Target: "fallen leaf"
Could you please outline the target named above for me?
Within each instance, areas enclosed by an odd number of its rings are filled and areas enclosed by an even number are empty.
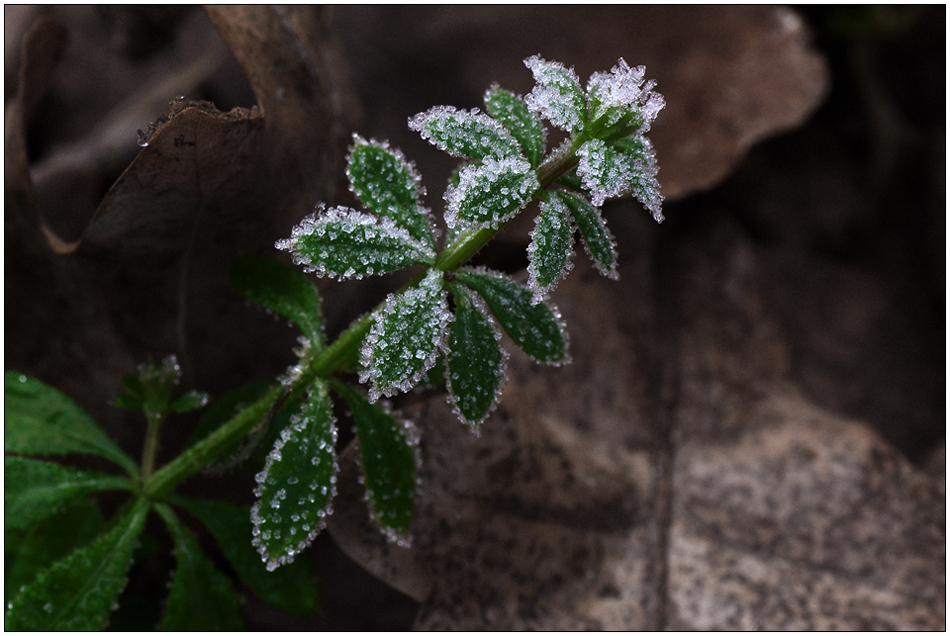
[[[58,142],[31,167],[32,179],[22,190],[37,192],[18,208],[24,229],[6,231],[20,236],[17,252],[8,251],[8,300],[20,308],[7,322],[8,332],[21,335],[7,350],[7,365],[35,375],[77,397],[104,423],[121,417],[105,406],[118,388],[121,376],[147,357],[177,353],[188,383],[216,393],[250,378],[255,367],[272,376],[289,364],[292,332],[247,309],[229,286],[226,270],[234,258],[241,253],[273,253],[273,243],[319,201],[336,195],[344,182],[343,157],[358,110],[349,106],[346,74],[333,53],[324,12],[310,7],[232,7],[208,9],[225,42],[205,16],[192,14],[176,32],[175,43],[137,66],[149,70],[118,104],[97,104],[101,120],[76,142]],[[196,89],[227,66],[227,44],[242,64],[259,103],[222,112],[207,102],[179,96]],[[121,52],[94,39],[88,49],[104,56],[99,64],[118,73],[130,65]],[[82,38],[94,38],[95,15],[68,7]],[[8,127],[6,154],[25,162],[25,145],[11,145],[11,135],[23,134],[27,113],[15,132]],[[102,199],[104,179],[123,155],[130,162]],[[69,92],[69,79],[50,72],[56,96]],[[165,110],[146,110],[157,98]],[[262,352],[258,344],[266,339],[274,344]],[[67,56],[68,63],[84,69],[83,63]],[[142,147],[136,144],[136,127],[141,130]],[[34,274],[39,267],[47,268],[44,278]],[[25,67],[33,82],[41,76]],[[164,75],[159,71],[162,58],[167,62]]]

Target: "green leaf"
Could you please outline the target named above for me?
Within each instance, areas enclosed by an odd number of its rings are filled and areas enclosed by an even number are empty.
[[[199,519],[209,530],[238,576],[256,596],[280,610],[296,615],[310,614],[319,608],[320,586],[316,571],[308,559],[298,559],[272,572],[268,571],[250,540],[253,527],[248,509],[217,501],[175,497],[173,502]]]
[[[633,192],[659,223],[664,218],[661,211],[662,197],[659,193],[659,184],[656,179],[657,168],[651,143],[644,137],[620,139],[608,144],[599,139],[593,139],[584,143],[577,151],[579,159],[577,173],[586,188],[590,191],[592,203],[595,207],[600,207],[607,198],[622,196]]]
[[[535,172],[527,161],[521,158],[507,158],[500,161],[486,159],[483,164],[466,166],[459,172],[459,186],[448,186],[445,195],[447,205],[444,217],[448,227],[462,226],[473,229],[485,227],[494,229],[516,216],[530,201],[540,186]]]
[[[109,490],[134,490],[135,486],[128,478],[89,472],[67,467],[62,464],[19,457],[5,456],[4,461],[4,522],[6,531],[28,528],[65,508],[72,499],[88,493]]]
[[[250,255],[244,255],[236,259],[229,269],[229,276],[231,284],[240,294],[252,301],[292,321],[307,339],[314,350],[318,351],[325,347],[324,324],[319,293],[316,288],[306,276],[296,269],[274,260]]]
[[[552,191],[551,199],[558,198],[568,207],[581,236],[585,249],[596,267],[603,275],[613,279],[617,279],[617,260],[616,243],[599,211],[595,208],[585,199],[572,193],[561,191]]]
[[[554,364],[563,364],[569,361],[567,350],[567,337],[558,313],[545,302],[531,304],[532,292],[506,275],[483,268],[474,269],[463,268],[456,272],[457,280],[477,291],[487,303],[505,331],[523,351],[537,361]]]
[[[615,140],[611,146],[622,152],[633,174],[631,181],[631,188],[635,196],[647,210],[651,212],[657,222],[661,222],[665,219],[661,211],[663,198],[659,191],[660,186],[657,180],[658,167],[656,161],[655,152],[649,139],[641,135],[636,135]]]
[[[34,580],[38,573],[82,546],[94,540],[104,530],[105,522],[97,504],[88,497],[79,497],[68,501],[65,508],[25,531],[5,532],[5,604],[17,594],[19,589]]]
[[[517,141],[498,121],[476,109],[472,111],[460,111],[448,106],[438,106],[417,115],[409,120],[409,127],[438,148],[454,156],[475,159],[494,159],[498,160],[508,157],[520,157],[522,153]]]
[[[345,384],[334,379],[332,383],[335,390],[344,398],[352,413],[356,427],[362,471],[371,512],[374,519],[389,539],[404,545],[408,543],[409,526],[414,515],[417,458],[415,451],[416,442],[408,421],[399,422],[389,413],[378,405],[369,403],[364,397]]]
[[[43,572],[8,604],[5,619],[5,629],[12,631],[90,631],[103,629],[108,623],[110,613],[126,581],[126,577],[137,540],[142,531],[150,503],[141,497],[111,530],[92,543],[75,551]]]
[[[200,409],[207,405],[209,398],[208,394],[203,392],[193,390],[183,394],[173,399],[168,405],[168,411],[172,413],[184,413]]]
[[[525,98],[526,105],[533,111],[548,119],[554,126],[571,133],[579,132],[585,123],[587,107],[586,98],[575,72],[556,62],[548,62],[535,55],[525,60],[525,64],[532,72],[537,84]]]
[[[137,476],[138,465],[114,443],[86,412],[68,397],[38,380],[9,370],[5,375],[5,397],[4,404],[5,426],[5,448],[6,452],[29,454],[55,454],[78,453],[94,454],[109,459],[123,468],[133,477]]]
[[[543,159],[546,148],[546,133],[537,115],[531,112],[523,100],[513,93],[494,86],[486,92],[484,99],[487,111],[507,129],[520,145],[524,154],[533,168],[537,168]]]
[[[264,560],[269,571],[292,561],[297,554],[309,545],[325,525],[325,517],[330,513],[330,502],[335,493],[336,475],[338,471],[335,449],[337,434],[326,383],[317,379],[310,388],[309,397],[298,414],[291,419],[291,423],[281,434],[267,458],[263,469],[257,476],[258,486],[255,492],[257,499],[251,510],[251,519],[254,526],[253,541]]]
[[[483,300],[466,287],[452,284],[451,288],[456,307],[455,316],[450,335],[450,352],[447,357],[448,371],[446,377],[451,400],[461,420],[474,427],[478,426],[498,403],[505,380],[506,352],[500,345],[500,334],[488,313]]]
[[[432,247],[421,242],[390,219],[367,214],[343,207],[332,208],[325,211],[321,204],[316,213],[307,217],[293,229],[291,238],[278,241],[275,245],[280,249],[291,251],[294,262],[319,276],[331,276],[339,279],[358,278],[368,275],[388,273],[415,264],[431,264],[436,256]]]
[[[382,395],[389,397],[399,392],[405,392],[414,387],[435,363],[443,346],[448,325],[452,317],[448,310],[446,294],[442,286],[442,271],[432,268],[418,286],[389,295],[384,307],[377,312],[373,325],[362,346],[360,382],[371,381],[370,396],[374,402]]]
[[[529,262],[528,271],[529,275],[528,286],[533,292],[532,303],[539,303],[573,267],[570,258],[573,253],[573,230],[569,209],[558,196],[554,195],[541,202],[540,207],[541,213],[537,218],[527,251]]]
[[[422,190],[420,185],[421,179],[414,167],[399,151],[373,141],[368,142],[355,135],[355,145],[348,158],[347,175],[354,193],[368,208],[381,216],[388,217],[407,230],[416,239],[431,248],[435,248],[434,226],[430,215],[420,202]]]
[[[171,509],[165,504],[156,504],[156,510],[164,520],[172,537],[176,562],[176,567],[160,627],[166,631],[234,631],[244,629],[240,611],[240,600],[232,588],[231,581],[216,568],[211,560],[204,555],[197,539],[181,522]]]

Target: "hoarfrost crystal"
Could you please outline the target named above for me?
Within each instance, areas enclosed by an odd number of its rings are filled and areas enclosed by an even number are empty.
[[[373,325],[362,346],[360,362],[363,368],[360,373],[360,382],[372,382],[369,391],[370,400],[375,401],[382,396],[388,397],[410,389],[421,380],[437,360],[439,352],[444,349],[447,329],[453,317],[447,306],[447,293],[442,286],[442,271],[432,268],[417,287],[389,296],[385,305],[376,315]]]
[[[586,109],[585,99],[577,76],[573,69],[568,69],[559,63],[546,61],[535,55],[525,60],[525,64],[532,72],[537,84],[529,94],[525,96],[525,101],[529,108],[549,120],[555,126],[570,133],[579,132],[584,122]]]

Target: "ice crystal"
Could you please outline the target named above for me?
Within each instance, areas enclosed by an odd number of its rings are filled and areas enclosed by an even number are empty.
[[[381,396],[388,397],[410,389],[421,380],[437,360],[439,354],[444,348],[447,329],[453,317],[447,306],[447,292],[443,289],[442,272],[432,268],[418,286],[389,296],[383,308],[376,313],[373,324],[362,346],[360,362],[363,368],[360,374],[360,382],[370,382],[369,395],[373,402]]]
[[[657,168],[652,146],[647,138],[640,136],[628,139],[620,140],[611,146],[599,139],[594,139],[584,143],[577,151],[579,158],[577,173],[586,188],[590,191],[592,202],[595,207],[601,207],[607,198],[621,196],[633,192],[640,201],[652,214],[659,223],[664,219],[661,211],[662,201],[656,176]]]
[[[645,66],[631,67],[621,58],[609,73],[593,73],[588,84],[588,95],[592,112],[588,115],[592,121],[607,115],[606,124],[611,125],[617,122],[624,114],[636,111],[643,119],[638,132],[646,133],[658,113],[665,105],[663,96],[652,91],[656,81],[644,82]]]
[[[474,108],[470,111],[458,110],[450,106],[437,106],[423,113],[418,114],[409,120],[409,128],[420,133],[423,138],[442,150],[454,156],[475,159],[484,159],[489,158],[500,159],[521,154],[521,149],[515,138],[498,121]]]
[[[569,362],[567,332],[557,308],[547,302],[531,303],[533,292],[505,274],[482,267],[474,268],[461,268],[455,272],[457,280],[478,292],[486,302],[509,337],[527,354],[535,360],[557,366]]]
[[[539,166],[543,158],[546,147],[546,133],[538,116],[529,110],[523,99],[519,96],[500,88],[496,85],[490,88],[483,97],[488,112],[502,124],[519,143],[525,156],[534,168]]]
[[[291,419],[290,425],[281,432],[265,462],[264,469],[254,478],[258,485],[255,490],[257,500],[250,511],[254,530],[252,541],[270,570],[292,561],[296,554],[309,545],[325,525],[321,520],[331,513],[331,502],[336,492],[335,485],[338,468],[334,447],[338,437],[326,385],[318,381],[311,388],[307,402]],[[306,520],[312,515],[321,521],[314,523]]]
[[[548,201],[540,203],[541,213],[536,219],[535,227],[531,234],[531,240],[527,252],[529,260],[528,273],[529,273],[528,286],[532,293],[532,304],[537,304],[569,273],[573,266],[570,259],[573,253],[573,231],[569,207],[557,196],[550,196]]]
[[[573,69],[569,69],[556,62],[548,62],[535,55],[525,60],[525,64],[533,74],[537,84],[525,98],[528,107],[550,121],[553,125],[568,132],[575,133],[580,131],[586,119],[586,101],[577,76]]]
[[[430,264],[436,256],[432,247],[421,242],[389,218],[382,218],[344,207],[335,207],[328,210],[321,204],[315,213],[305,218],[293,228],[291,238],[276,241],[276,248],[291,252],[295,264],[303,266],[306,271],[315,273],[319,276],[330,276],[343,279],[390,272],[415,264]]]
[[[469,425],[476,431],[478,426],[497,406],[507,379],[505,371],[508,353],[500,344],[501,335],[490,315],[484,300],[471,290],[461,285],[452,285],[452,291],[456,306],[455,318],[451,330],[445,375],[450,402],[461,421]]]
[[[593,207],[587,200],[575,194],[562,191],[556,191],[551,194],[552,199],[556,197],[563,201],[568,208],[579,232],[586,251],[596,267],[603,275],[613,279],[617,278],[617,261],[616,242],[606,225],[598,209]]]
[[[407,160],[400,150],[389,147],[387,142],[367,141],[354,133],[354,143],[347,158],[347,174],[352,192],[370,209],[381,216],[391,218],[400,226],[408,230],[413,237],[431,247],[435,246],[434,221],[430,211],[421,204],[421,198],[425,192],[421,179],[413,163]]]
[[[459,173],[459,185],[450,185],[445,192],[446,207],[445,216],[446,223],[450,228],[475,229],[485,227],[496,228],[518,214],[527,204],[540,186],[535,172],[528,161],[519,157],[510,157],[502,160],[486,159],[483,164],[466,166]]]

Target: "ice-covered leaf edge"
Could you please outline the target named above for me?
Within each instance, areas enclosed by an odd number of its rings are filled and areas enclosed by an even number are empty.
[[[343,206],[326,209],[325,204],[319,204],[316,211],[306,217],[294,227],[290,238],[278,240],[274,245],[279,249],[291,252],[294,263],[319,276],[328,276],[341,280],[392,272],[411,265],[432,263],[436,255],[433,248],[422,243],[392,219],[369,214]],[[345,247],[340,243],[341,233],[354,242],[356,251],[348,256],[343,253]],[[352,240],[361,229],[365,233],[362,239]],[[317,238],[329,237],[327,241],[322,242],[322,252]],[[314,254],[303,253],[303,249],[318,252]],[[340,262],[336,264],[326,262],[331,258]],[[369,244],[368,237],[375,239],[376,244]]]
[[[408,548],[413,540],[409,528],[415,514],[415,501],[420,458],[418,453],[419,433],[413,422],[392,412],[387,401],[383,400],[372,403],[355,390],[344,383],[335,379],[330,383],[347,403],[355,424],[357,460],[361,471],[360,479],[365,488],[365,498],[371,519],[389,541]],[[391,484],[382,483],[393,471],[393,461],[401,458],[391,456],[384,458],[378,444],[381,432],[384,437],[387,432],[392,434],[391,442],[395,442],[401,450],[409,451],[401,457],[402,465],[395,467],[409,473],[409,479],[401,479],[404,490],[397,489],[384,495],[383,490],[391,490]],[[385,430],[376,430],[380,423]],[[396,506],[390,505],[395,498]],[[397,501],[401,495],[404,501]]]
[[[502,124],[520,145],[522,152],[533,168],[537,168],[543,159],[547,148],[547,136],[546,131],[539,117],[527,107],[522,97],[495,84],[488,89],[483,98],[486,108],[490,115]]]
[[[417,286],[389,295],[384,306],[375,313],[372,326],[361,346],[359,379],[361,383],[369,383],[369,400],[374,402],[381,397],[390,397],[400,392],[406,392],[418,383],[435,363],[441,353],[445,351],[446,336],[452,316],[447,303],[447,292],[443,286],[443,272],[432,267]],[[396,325],[389,322],[390,317],[400,311],[409,317],[414,310],[426,311],[429,315],[430,332],[412,353],[412,358],[419,361],[418,368],[405,370],[390,381],[381,381],[387,369],[379,364],[392,365],[394,357],[382,358],[383,350],[393,345],[397,358],[409,351],[398,343],[400,332],[405,337],[405,331],[396,329]],[[416,302],[423,304],[411,307]]]
[[[538,55],[534,55],[524,60],[524,64],[532,73],[537,84],[525,97],[525,102],[530,109],[549,121],[556,127],[573,134],[580,133],[586,123],[587,111],[587,100],[574,69],[566,67],[561,63],[544,60]]]
[[[425,189],[414,163],[406,158],[402,151],[391,146],[387,141],[367,140],[354,132],[353,141],[346,159],[347,163],[346,174],[348,178],[350,191],[368,208],[380,216],[391,218],[400,226],[407,230],[415,238],[435,250],[437,234],[434,218],[430,210],[422,204],[422,198],[425,194]],[[372,201],[366,193],[361,194],[362,188],[353,169],[355,159],[358,153],[365,148],[374,149],[387,154],[404,172],[409,181],[405,184],[411,192],[411,201],[403,202],[397,201],[395,206],[381,206],[378,200]],[[386,187],[386,182],[376,182],[379,187]]]
[[[313,541],[326,525],[326,517],[332,513],[332,501],[336,493],[336,477],[339,470],[335,450],[337,436],[336,423],[326,383],[317,379],[309,388],[308,397],[297,414],[292,417],[290,425],[281,432],[266,460],[262,470],[255,478],[258,485],[254,493],[257,499],[251,509],[252,541],[270,571],[290,562]],[[271,530],[262,526],[281,523],[280,516],[275,519],[266,516],[283,507],[285,500],[289,505],[291,523],[300,525],[301,537],[296,543],[288,542],[279,552],[266,542],[281,540],[270,534]],[[272,474],[276,467],[287,462],[287,452],[303,457],[302,468],[321,470],[329,466],[329,471],[323,484],[315,480],[324,478],[322,474],[305,475],[299,467],[283,482],[279,482]],[[287,496],[287,486],[296,486],[304,479],[315,479],[307,484],[307,498],[295,501]],[[290,535],[297,535],[297,526],[291,526]],[[299,436],[308,434],[312,437],[304,439]],[[279,514],[288,514],[287,508]],[[312,512],[314,519],[307,519]]]
[[[448,394],[448,401],[456,415],[477,434],[479,425],[498,407],[507,379],[506,369],[509,353],[501,344],[501,332],[491,314],[490,310],[479,294],[465,285],[457,284],[450,284],[456,307],[455,317],[449,336],[449,352],[446,356],[444,377]],[[481,316],[488,328],[499,358],[494,370],[494,384],[489,389],[492,395],[489,405],[479,413],[465,413],[459,399],[459,388],[453,381],[453,356],[457,353],[455,345],[456,329],[464,323],[459,319],[460,312],[466,311],[466,306],[470,306],[472,312]]]
[[[410,129],[419,133],[422,138],[446,153],[456,157],[480,160],[491,159],[501,160],[507,157],[522,156],[521,146],[506,128],[497,120],[476,108],[469,110],[461,110],[451,106],[435,106],[410,118],[408,124]]]
[[[527,269],[529,275],[528,287],[532,292],[532,305],[541,302],[573,268],[572,258],[574,254],[574,228],[570,211],[566,204],[557,196],[549,196],[548,200],[540,203],[541,212],[535,220],[535,226],[530,235],[531,239],[527,251],[529,262]]]
[[[550,197],[559,197],[569,209],[575,225],[579,232],[586,252],[593,263],[600,273],[610,279],[618,279],[616,241],[606,224],[598,208],[593,207],[586,198],[573,193],[560,190],[553,190]]]
[[[560,366],[570,363],[571,359],[569,351],[569,336],[563,319],[557,307],[547,299],[537,304],[531,304],[532,293],[529,288],[514,280],[511,276],[482,266],[472,267],[466,266],[455,271],[456,280],[470,287],[484,299],[504,331],[525,353],[535,361],[553,366]],[[497,283],[507,287],[506,293],[516,294],[515,300],[528,312],[544,313],[543,318],[555,327],[563,343],[559,357],[538,356],[541,352],[535,349],[534,343],[527,343],[520,329],[515,329],[516,325],[505,318],[505,312],[511,308],[511,298],[504,301],[479,289],[483,285],[477,280],[483,276],[490,284]]]
[[[509,157],[501,160],[487,159],[482,163],[464,166],[458,173],[460,183],[448,185],[444,195],[446,206],[443,219],[451,229],[474,230],[485,228],[496,229],[516,216],[527,206],[540,186],[536,172],[524,157]]]
[[[601,207],[607,198],[620,197],[632,192],[651,214],[657,222],[663,222],[662,205],[663,196],[659,194],[659,184],[656,178],[657,168],[652,145],[646,137],[638,136],[635,142],[641,144],[642,151],[636,153],[623,147],[624,142],[609,144],[599,139],[593,139],[583,143],[577,151],[579,158],[577,173],[584,185],[590,192],[592,204],[596,207]]]

